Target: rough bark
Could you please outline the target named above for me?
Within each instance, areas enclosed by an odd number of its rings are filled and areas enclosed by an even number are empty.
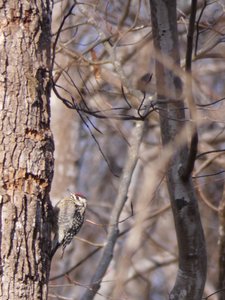
[[[0,158],[0,220],[1,224],[0,243],[0,262],[1,270],[0,299],[47,299],[47,287],[50,265],[49,255],[50,245],[50,234],[49,217],[50,207],[49,194],[53,171],[53,151],[54,147],[50,127],[50,108],[49,104],[50,90],[49,72],[50,68],[50,39],[51,1],[47,0],[29,1],[7,1],[1,1],[0,10],[0,23],[1,27],[0,44],[1,61],[0,66]]]
[[[179,149],[174,148],[174,154],[168,167],[167,174],[168,187],[170,195],[171,205],[173,212],[176,230],[179,252],[179,268],[175,285],[170,295],[170,299],[187,299],[198,300],[202,297],[206,276],[206,253],[204,236],[199,213],[197,199],[194,190],[190,174],[185,180],[180,176],[182,167],[186,166],[186,159],[188,156],[188,147],[184,146]],[[182,98],[182,84],[179,76],[175,73],[174,69],[166,67],[162,60],[166,58],[172,59],[174,66],[179,66],[180,61],[179,56],[178,39],[176,19],[176,1],[150,0],[152,22],[153,38],[155,47],[159,55],[156,64],[156,81],[157,87],[158,103],[160,110],[160,121],[162,141],[164,145],[173,142],[185,123],[184,102]]]

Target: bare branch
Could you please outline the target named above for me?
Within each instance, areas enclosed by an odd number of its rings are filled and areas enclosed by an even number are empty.
[[[142,137],[144,128],[144,123],[137,123],[133,130],[131,139],[129,142],[130,146],[128,150],[126,162],[121,179],[117,197],[112,213],[109,223],[113,225],[109,227],[108,237],[107,235],[107,241],[102,253],[97,270],[92,278],[90,285],[91,288],[87,290],[81,299],[84,300],[89,300],[93,299],[100,287],[102,279],[110,263],[113,256],[113,250],[119,234],[118,224],[120,215],[125,204],[127,199],[127,194],[133,172],[137,162],[138,158],[138,152]]]
[[[195,22],[197,6],[197,0],[192,0],[190,20],[189,21],[189,25],[187,37],[187,41],[186,60],[185,68],[187,73],[186,80],[186,84],[185,89],[190,111],[190,116],[193,120],[192,121],[192,125],[193,129],[191,140],[190,147],[186,163],[182,167],[180,175],[184,181],[187,181],[193,170],[196,158],[197,153],[198,139],[198,135],[196,123],[196,109],[192,91],[192,83],[191,70],[192,60],[193,44],[193,40],[195,28]]]

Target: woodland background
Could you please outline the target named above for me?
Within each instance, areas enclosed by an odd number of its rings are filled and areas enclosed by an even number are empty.
[[[224,1],[167,1],[163,0],[89,1],[8,0],[0,2],[0,209],[0,298],[4,300],[57,299],[73,299],[90,300],[94,299],[135,300],[144,299],[159,300],[168,298],[174,300],[225,299],[225,242],[224,143],[225,139],[224,122],[224,65],[224,38],[225,34]],[[71,192],[80,192],[88,198],[88,207],[85,222],[80,233],[62,256],[60,249],[51,261],[51,233],[53,217],[52,205]],[[55,143],[55,166],[53,156]]]
[[[115,246],[112,259],[95,298],[96,300],[111,299],[115,285],[119,288],[118,276],[125,267],[121,299],[137,300],[142,299],[160,300],[167,299],[176,279],[178,252],[174,224],[165,177],[166,163],[161,163],[165,154],[162,149],[159,122],[159,110],[153,105],[148,117],[142,118],[150,102],[155,100],[155,56],[153,48],[150,7],[148,0],[105,1],[88,1],[76,2],[64,0],[54,2],[52,28],[55,59],[54,70],[55,87],[51,97],[51,124],[54,136],[55,148],[55,170],[50,199],[55,203],[71,191],[80,192],[88,198],[88,207],[83,228],[61,258],[61,250],[58,251],[52,262],[49,290],[49,299],[85,299],[84,294],[90,287],[90,281],[100,263],[102,249],[107,242],[107,234],[114,219],[112,215],[121,189],[121,175],[128,158],[127,152],[133,137],[135,124],[145,123],[136,166],[133,171],[126,202],[122,205],[119,217],[119,226],[120,234]],[[193,92],[197,117],[197,127],[199,136],[198,151],[192,176],[194,187],[198,196],[200,213],[206,240],[208,258],[207,279],[203,296],[206,297],[218,290],[220,285],[219,272],[222,263],[220,259],[224,253],[223,243],[225,222],[224,217],[224,179],[225,161],[224,157],[225,139],[225,83],[225,45],[225,5],[224,1],[198,1],[194,39],[192,70]],[[177,1],[177,22],[179,38],[179,51],[181,58],[181,68],[184,68],[187,42],[187,33],[190,14],[190,1]],[[204,299],[225,299],[225,290]],[[188,104],[185,102],[187,121],[189,117]]]

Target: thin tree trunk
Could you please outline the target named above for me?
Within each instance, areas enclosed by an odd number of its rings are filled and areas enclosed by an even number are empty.
[[[188,155],[188,147],[186,146],[179,149],[174,148],[174,154],[168,167],[167,174],[167,179],[177,236],[179,252],[179,268],[175,285],[170,295],[170,299],[176,299],[197,300],[201,299],[203,292],[206,276],[206,251],[203,231],[200,218],[197,200],[192,183],[191,174],[188,174],[185,179],[180,176],[183,167],[185,167]],[[176,1],[150,0],[151,9],[152,25],[154,43],[158,56],[156,63],[156,78],[158,102],[160,113],[160,121],[162,141],[164,145],[173,142],[175,138],[182,128],[185,120],[184,103],[182,97],[182,84],[180,79],[172,68],[169,70],[161,60],[166,58],[172,60],[176,68],[180,64],[179,53],[176,17]]]
[[[219,266],[218,264],[219,269],[218,288],[218,290],[225,289],[225,191],[224,189],[223,196],[223,197],[219,206],[219,212],[218,210],[219,218],[219,235],[218,239],[219,249]],[[218,293],[218,300],[223,300],[225,296],[225,290],[223,290]]]
[[[47,287],[50,265],[49,253],[50,247],[50,232],[49,219],[50,205],[49,194],[53,173],[53,154],[54,146],[50,127],[50,108],[49,104],[50,90],[49,72],[50,68],[50,39],[51,5],[50,1],[46,0],[29,1],[23,0],[19,1],[10,0],[1,2],[0,15],[1,24],[0,43],[1,62],[0,67],[0,124],[1,128],[0,137],[0,217],[1,226],[0,239],[0,262],[1,270],[0,299],[47,299]]]

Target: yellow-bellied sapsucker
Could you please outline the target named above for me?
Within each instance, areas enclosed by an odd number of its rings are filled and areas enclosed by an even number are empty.
[[[84,221],[84,217],[86,208],[86,198],[79,194],[75,194],[71,193],[71,195],[59,201],[54,208],[54,215],[53,228],[54,238],[52,242],[51,258],[60,246],[62,246],[63,253],[61,254],[63,255],[65,247],[71,242],[73,238],[79,231]]]

